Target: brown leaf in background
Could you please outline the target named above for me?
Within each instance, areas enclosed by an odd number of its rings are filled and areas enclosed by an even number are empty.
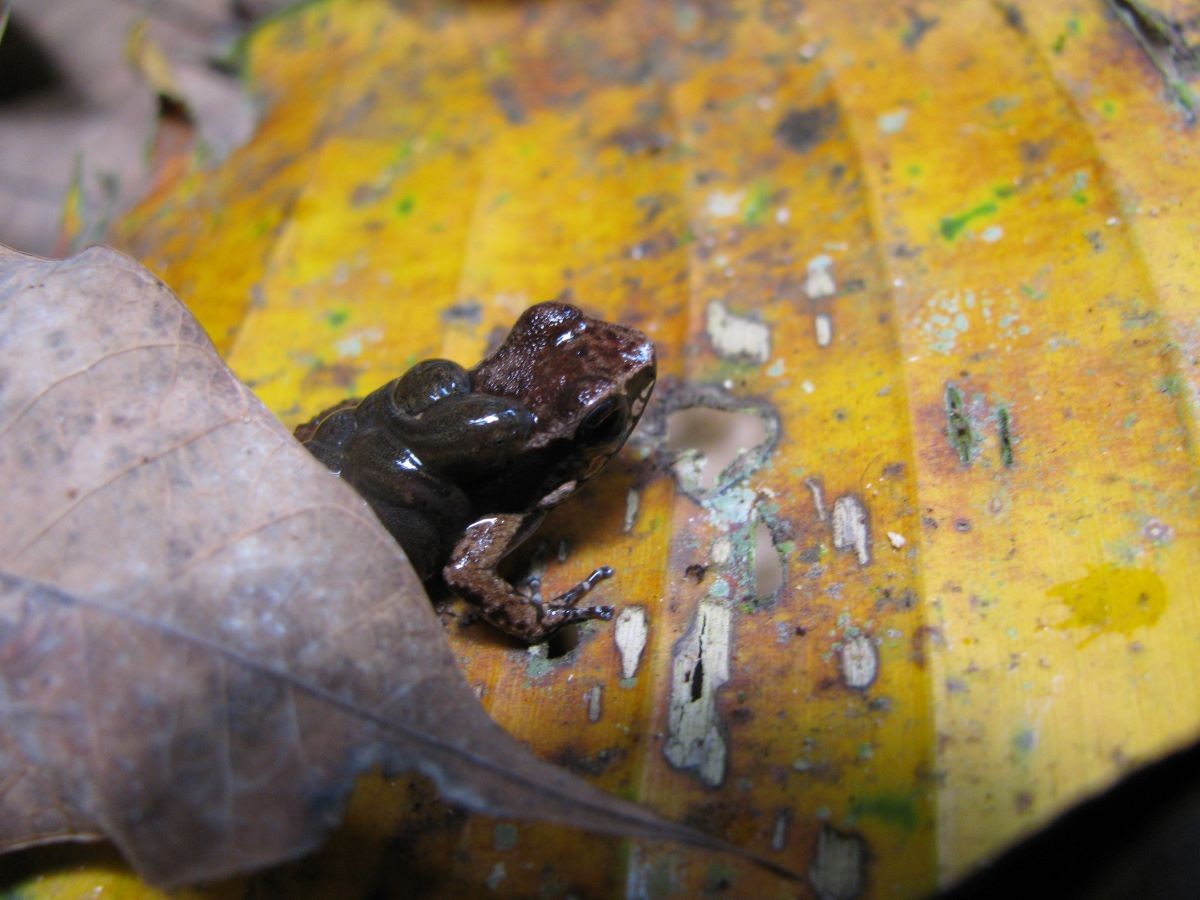
[[[73,213],[82,243],[103,233],[110,219],[143,194],[152,183],[152,145],[162,136],[158,97],[168,98],[185,111],[198,137],[197,156],[212,163],[249,136],[254,121],[250,102],[238,80],[208,64],[220,43],[246,24],[254,10],[235,9],[229,0],[182,0],[172,3],[119,0],[40,0],[17,7],[0,44],[0,241],[36,252],[50,252],[57,246],[69,188],[75,188]]]
[[[227,369],[194,319],[160,282],[139,266],[109,249],[94,248],[66,261],[46,261],[0,248],[0,473],[6,486],[0,536],[0,850],[67,839],[110,838],[150,880],[170,884],[208,880],[300,855],[315,845],[338,819],[355,774],[379,762],[389,771],[415,767],[434,779],[448,798],[480,811],[643,837],[680,839],[719,849],[725,845],[601,792],[533,756],[487,718],[455,666],[428,600],[402,553],[350,488],[326,472]]]

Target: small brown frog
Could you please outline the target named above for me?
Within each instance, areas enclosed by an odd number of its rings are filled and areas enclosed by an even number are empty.
[[[427,360],[360,400],[347,400],[297,429],[296,435],[329,469],[356,487],[403,549],[424,582],[436,582],[439,575],[453,592],[479,606],[485,619],[499,629],[530,643],[542,640],[566,624],[613,616],[612,606],[576,607],[576,603],[613,571],[607,565],[553,600],[542,600],[535,581],[526,595],[498,575],[498,564],[535,530],[547,512],[570,496],[623,446],[645,407],[656,380],[654,344],[639,331],[586,316],[574,306],[549,301],[526,310],[498,350],[469,371],[448,360]]]

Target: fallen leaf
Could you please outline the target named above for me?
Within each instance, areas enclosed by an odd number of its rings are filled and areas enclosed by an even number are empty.
[[[379,763],[388,772],[417,768],[436,782],[445,796],[470,809],[640,837],[683,840],[716,850],[728,846],[600,791],[533,756],[487,717],[454,664],[427,598],[403,554],[351,489],[327,473],[228,370],[191,314],[146,270],[110,249],[94,248],[65,261],[47,261],[0,248],[0,472],[8,486],[0,526],[0,851],[60,840],[111,839],[146,878],[166,885],[210,880],[300,855],[318,843],[339,818],[356,774]]]

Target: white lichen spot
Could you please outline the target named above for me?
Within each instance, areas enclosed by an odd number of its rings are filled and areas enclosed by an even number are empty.
[[[866,566],[870,561],[870,538],[867,511],[859,499],[852,495],[843,495],[836,500],[833,506],[831,518],[834,548],[838,550],[853,550],[860,565]]]
[[[892,547],[898,550],[905,546],[907,542],[905,536],[893,531],[887,531],[886,533],[889,541]]]
[[[776,814],[774,826],[772,834],[771,845],[772,849],[776,851],[782,850],[786,843],[787,832],[790,819],[789,811],[785,810],[778,810]]]
[[[805,484],[811,492],[816,515],[818,521],[823,523],[826,519],[826,510],[824,502],[823,486],[818,479],[810,477],[805,480]]]
[[[836,284],[832,273],[833,259],[826,254],[821,254],[809,260],[806,267],[805,293],[811,299],[818,299],[836,294]]]
[[[875,646],[867,636],[860,634],[843,641],[839,655],[840,667],[845,684],[852,689],[864,690],[874,682],[878,671],[878,656]]]
[[[786,207],[780,207],[775,214],[775,220],[777,224],[783,225],[789,222],[791,217],[790,210]]]
[[[724,777],[728,751],[715,702],[717,692],[729,679],[731,612],[723,605],[706,600],[701,602],[691,628],[676,648],[673,662],[666,740],[664,753],[671,764],[679,769],[694,769],[702,782],[710,786],[720,785]]]
[[[506,868],[504,862],[497,862],[493,867],[485,882],[489,890],[496,891],[507,878]]]
[[[807,394],[812,394],[815,390],[815,385],[811,381],[806,379],[801,383],[801,387],[803,391]]]
[[[813,861],[808,871],[809,880],[822,900],[852,900],[861,896],[865,892],[866,880],[867,849],[863,839],[857,835],[841,832],[827,825],[821,828]]]
[[[708,195],[706,203],[706,209],[709,215],[715,218],[727,218],[737,216],[741,210],[745,194],[743,191],[727,192],[715,191]]]
[[[909,111],[903,108],[882,114],[877,118],[877,123],[880,131],[884,134],[893,134],[898,132],[903,129],[907,122]]]
[[[599,721],[602,715],[603,697],[603,685],[597,684],[591,687],[584,695],[584,700],[586,707],[589,721],[594,723]]]
[[[717,353],[725,358],[746,358],[759,363],[765,362],[770,356],[770,327],[758,320],[736,314],[727,309],[723,303],[714,300],[709,303],[707,309],[707,332]]]
[[[993,225],[985,229],[981,235],[982,240],[988,243],[994,243],[1000,240],[1004,234],[1003,228],[997,225]]]
[[[363,351],[366,345],[380,342],[383,338],[383,332],[377,328],[367,328],[347,335],[335,343],[335,348],[340,358],[351,358],[359,356]]]
[[[946,355],[956,352],[958,337],[968,330],[971,321],[965,310],[973,310],[977,303],[973,292],[967,291],[961,297],[957,294],[935,295],[924,303],[914,323],[921,337],[929,343],[933,350]],[[985,298],[981,311],[985,322],[990,321],[990,304]]]
[[[702,485],[708,464],[706,456],[694,448],[684,448],[678,452],[672,465],[677,480],[684,485]]]
[[[631,679],[636,676],[641,656],[647,643],[648,629],[645,608],[638,606],[625,606],[617,617],[614,630],[614,639],[621,657],[622,675],[623,679]]]
[[[1169,543],[1174,539],[1175,533],[1173,528],[1168,524],[1156,518],[1152,518],[1147,520],[1142,529],[1143,536],[1149,541],[1156,544],[1164,544]]]
[[[750,521],[758,500],[758,492],[744,485],[738,485],[724,490],[709,500],[707,506],[713,525],[741,527]]]
[[[766,375],[769,377],[776,378],[781,377],[785,371],[785,363],[783,359],[776,359],[766,371]]]
[[[831,317],[827,314],[822,313],[814,316],[814,331],[817,344],[821,347],[827,347],[832,342],[833,332],[833,325]]]
[[[719,537],[713,543],[710,554],[710,559],[713,565],[722,566],[728,563],[732,555],[732,543],[727,537]]]
[[[640,505],[640,492],[632,488],[627,491],[626,506],[623,528],[624,533],[631,533],[635,524]]]

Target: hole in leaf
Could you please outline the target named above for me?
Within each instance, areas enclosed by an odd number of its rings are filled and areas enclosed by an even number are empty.
[[[690,695],[692,703],[700,700],[703,695],[704,683],[703,661],[702,658],[698,658],[691,674]]]
[[[698,479],[702,491],[716,488],[720,474],[735,460],[739,453],[756,447],[767,439],[767,429],[761,416],[753,413],[728,411],[702,406],[695,406],[672,412],[667,419],[666,446],[677,459],[687,453],[695,453],[702,462]]]
[[[575,649],[579,645],[580,639],[577,625],[567,625],[552,634],[547,641],[547,659],[554,659],[561,658]]]
[[[760,520],[755,527],[755,596],[760,599],[772,597],[783,586],[783,567],[780,555],[776,548],[769,527]]]

